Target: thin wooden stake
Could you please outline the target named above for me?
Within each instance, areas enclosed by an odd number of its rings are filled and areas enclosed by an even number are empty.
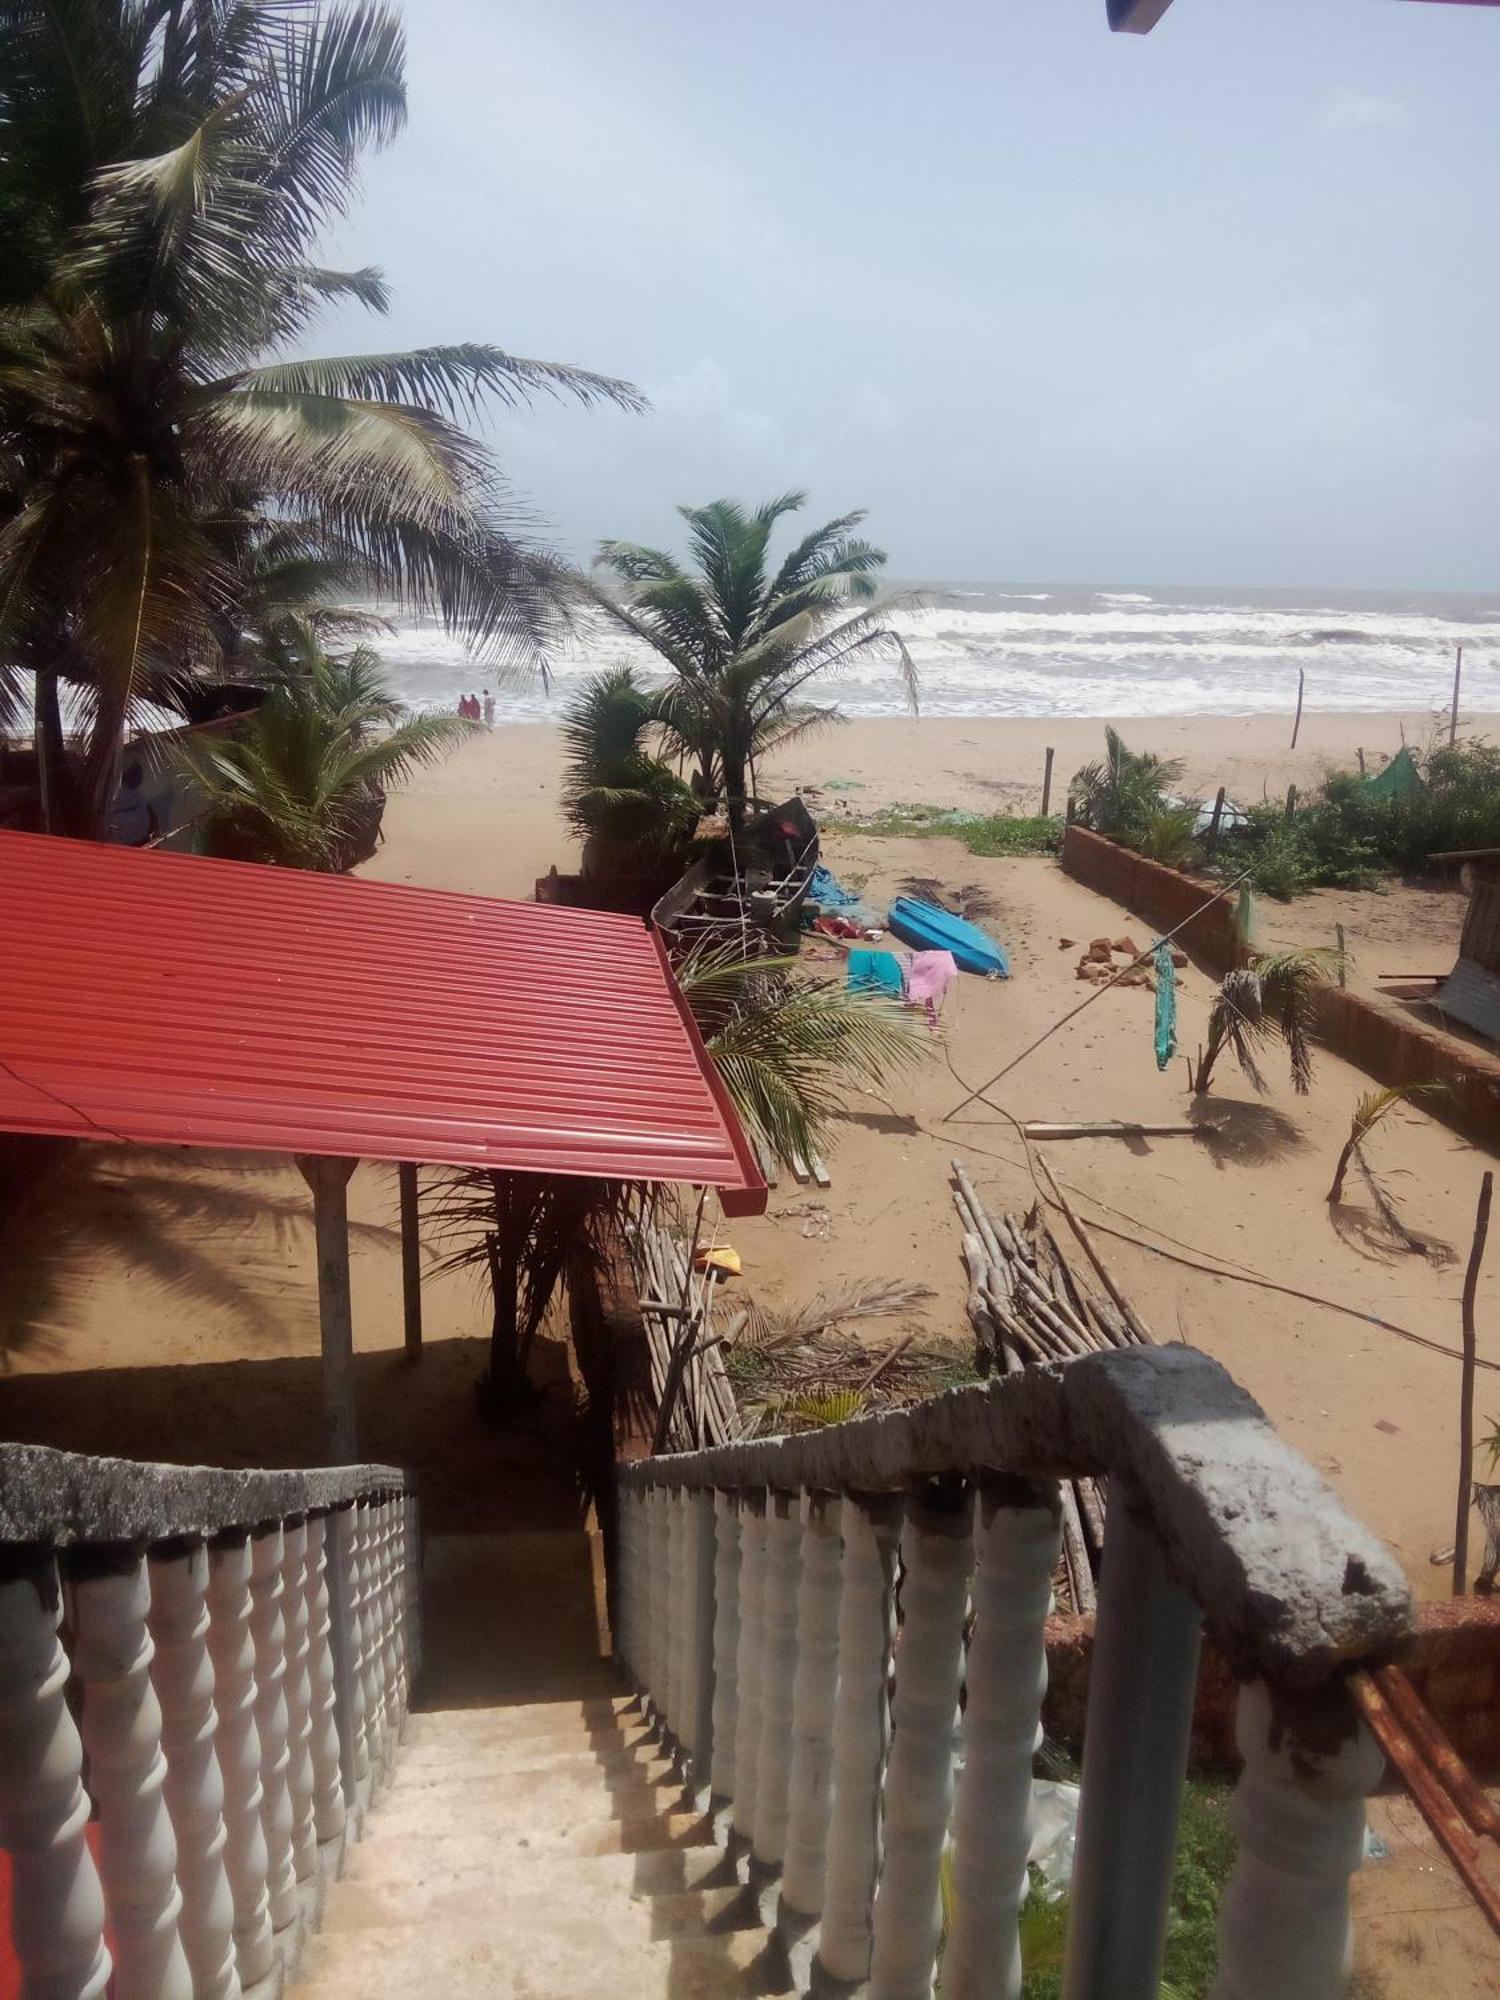
[[[1458,720],[1463,646],[1459,644],[1456,649],[1456,654],[1449,736],[1449,748],[1455,745]]]
[[[1338,967],[1338,984],[1341,989],[1346,988],[1346,946],[1344,926],[1340,923],[1335,925],[1337,946],[1339,956]]]
[[[1226,787],[1222,785],[1218,789],[1213,806],[1211,819],[1207,834],[1207,847],[1210,854],[1217,851],[1220,834],[1222,816],[1226,799]]]
[[[1467,1584],[1467,1559],[1472,1480],[1474,1378],[1476,1354],[1476,1330],[1475,1307],[1477,1287],[1487,1237],[1493,1189],[1493,1172],[1488,1170],[1483,1174],[1477,1206],[1474,1234],[1465,1277],[1462,1302],[1463,1352],[1460,1412],[1460,1454],[1455,1531],[1452,1594],[1463,1595]]]
[[[1054,757],[1054,747],[1048,746],[1045,752],[1045,759],[1041,806],[1041,817],[1046,818],[1049,813]]]
[[[1302,716],[1305,685],[1305,671],[1299,667],[1298,678],[1298,692],[1295,717],[1291,740],[1291,749],[1296,749]]]
[[[1366,775],[1366,765],[1365,754],[1362,747],[1356,749],[1359,770],[1362,777]]]
[[[1297,786],[1293,784],[1288,787],[1285,809],[1286,818],[1290,819],[1295,812],[1298,794]]]

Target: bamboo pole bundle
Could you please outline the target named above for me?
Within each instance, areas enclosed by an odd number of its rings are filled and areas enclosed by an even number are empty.
[[[1048,1172],[1047,1183],[1087,1262],[1065,1250],[1038,1203],[1026,1217],[990,1212],[961,1161],[953,1160],[953,1201],[959,1221],[969,1285],[968,1312],[983,1370],[996,1353],[1008,1369],[1068,1361],[1089,1353],[1150,1343],[1151,1333],[1115,1280],[1075,1212]],[[1059,1581],[1075,1611],[1090,1613],[1096,1608],[1096,1575],[1104,1544],[1104,1496],[1093,1479],[1062,1482],[1062,1554]]]

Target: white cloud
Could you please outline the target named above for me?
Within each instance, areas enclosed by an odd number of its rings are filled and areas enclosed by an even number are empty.
[[[899,428],[901,421],[901,409],[894,399],[871,384],[865,383],[855,389],[851,398],[851,410],[856,427],[864,432],[880,436],[889,435]]]
[[[1330,134],[1381,129],[1387,130],[1404,129],[1412,123],[1411,112],[1398,100],[1372,93],[1345,88],[1327,99],[1318,110],[1316,124],[1319,131]]]
[[[666,428],[705,440],[716,440],[742,462],[774,462],[785,455],[786,447],[780,424],[773,417],[740,402],[731,372],[715,359],[702,358],[687,370],[649,388],[656,416]]]

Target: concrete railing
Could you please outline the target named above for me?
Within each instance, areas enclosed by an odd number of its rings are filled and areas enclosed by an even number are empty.
[[[1242,1682],[1237,1740],[1245,1762],[1233,1810],[1240,1852],[1223,1900],[1217,2000],[1337,2000],[1349,1971],[1348,1879],[1363,1856],[1364,1800],[1382,1765],[1343,1681],[1353,1664],[1388,1658],[1410,1631],[1411,1602],[1399,1569],[1212,1359],[1177,1346],[1092,1356],[822,1431],[640,1462],[620,1470],[618,1651],[693,1784],[715,1798],[763,1884],[778,1874],[781,1928],[814,1948],[814,1974],[838,1987],[867,1982],[872,2000],[928,2000],[940,1961],[943,2000],[993,2000],[1019,1992],[1018,1912],[1027,1892],[1032,1774],[1046,1674],[1043,1632],[1059,1545],[1059,1477],[1105,1477],[1110,1499],[1068,1928],[1066,2000],[1156,2000],[1201,1635],[1205,1626]],[[947,1925],[943,1913],[944,1854],[951,1848]]]
[[[10,1864],[10,1938],[27,2000],[228,2000],[278,1992],[372,1790],[391,1767],[420,1653],[417,1505],[398,1470],[354,1466],[307,1472],[242,1472],[146,1465],[13,1445],[0,1447],[0,1844]]]

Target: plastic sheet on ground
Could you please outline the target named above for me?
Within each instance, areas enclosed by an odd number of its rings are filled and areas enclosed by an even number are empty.
[[[1081,1787],[1075,1783],[1037,1779],[1032,1783],[1032,1835],[1027,1859],[1038,1875],[1040,1892],[1047,1901],[1055,1901],[1068,1890],[1072,1877]]]

